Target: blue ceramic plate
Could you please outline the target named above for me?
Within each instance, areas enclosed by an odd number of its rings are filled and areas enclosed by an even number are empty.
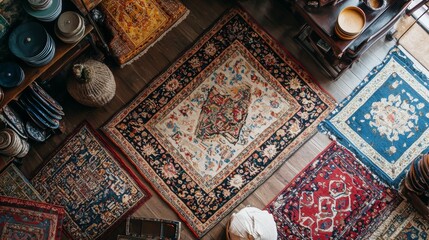
[[[64,112],[55,108],[48,102],[32,91],[30,91],[28,95],[32,97],[30,98],[35,101],[36,101],[44,106],[49,110],[52,112],[61,116],[64,116],[65,114]]]
[[[22,97],[25,97],[27,101],[28,102],[36,108],[43,111],[50,117],[55,119],[60,120],[62,119],[62,116],[50,110],[41,103],[35,99],[32,95],[28,94]]]
[[[34,10],[28,2],[29,1],[23,1],[24,3],[24,8],[27,13],[32,16],[40,20],[41,21],[49,22],[54,20],[58,17],[61,12],[62,6],[62,1],[60,0],[53,0],[51,5],[47,8],[42,10]]]
[[[9,47],[12,53],[16,56],[24,60],[34,57],[40,54],[45,48],[47,44],[48,39],[48,35],[46,31],[42,25],[38,23],[34,22],[28,22],[20,25],[13,30],[9,37]]]
[[[42,129],[49,128],[55,129],[55,125],[50,123],[43,118],[43,116],[39,115],[39,113],[31,107],[24,101],[22,101],[21,98],[19,102],[25,110],[33,121],[37,123],[38,123],[39,127],[44,128]]]
[[[33,106],[29,104],[26,100],[27,99],[21,98],[23,99],[19,99],[20,102],[29,115],[31,115],[41,123],[45,126],[49,128],[56,129],[59,127],[59,121],[54,119],[51,119],[44,114],[44,113],[39,111]]]
[[[0,63],[0,86],[4,87],[9,88],[17,86],[22,83],[25,77],[24,73],[20,66],[18,64],[11,62],[7,62],[3,63]]]
[[[34,92],[36,97],[38,96],[39,97],[47,102],[53,107],[58,110],[62,111],[63,109],[61,105],[54,99],[42,88],[35,82],[31,85],[30,84],[30,89]]]
[[[25,131],[25,127],[23,122],[19,116],[18,116],[14,110],[7,105],[4,107],[3,108],[3,113],[6,119],[7,123],[9,123],[10,127],[14,129],[22,138],[27,139],[27,137]]]
[[[38,67],[43,66],[47,64],[54,58],[55,54],[55,46],[52,39],[52,43],[49,44],[48,52],[46,56],[44,56],[40,59],[36,60],[33,60],[27,61],[27,64],[31,66]],[[48,39],[51,39],[50,35]]]
[[[28,121],[25,125],[28,136],[32,139],[39,142],[44,142],[47,138],[48,136],[45,130],[39,127],[32,121]]]

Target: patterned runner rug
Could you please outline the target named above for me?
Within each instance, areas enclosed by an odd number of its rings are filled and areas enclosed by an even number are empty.
[[[354,153],[379,176],[392,186],[397,187],[410,163],[423,152],[427,152],[428,148],[429,130],[429,91],[428,86],[429,78],[414,68],[413,62],[397,47],[391,49],[381,65],[374,68],[350,96],[346,98],[320,126],[322,132],[327,132],[343,145],[348,147]]]
[[[113,38],[110,42],[109,46],[117,60],[119,64],[123,65],[128,64],[142,55],[152,46],[158,41],[171,29],[183,21],[190,11],[178,0],[103,0],[100,5],[102,10],[106,16],[106,26],[111,29]]]
[[[315,132],[317,124],[334,108],[334,102],[312,80],[310,76],[264,30],[259,27],[241,10],[232,10],[226,14],[189,50],[148,88],[137,96],[129,105],[115,116],[103,127],[103,131],[123,151],[166,201],[172,206],[199,238],[214,226],[271,174],[303,143]]]
[[[0,174],[0,195],[5,196],[36,201],[43,201],[40,195],[36,190],[21,172],[14,164],[10,164],[8,167],[3,170]]]
[[[377,230],[374,234],[371,235],[370,239],[384,240],[387,239],[394,239],[398,240],[403,239],[428,239],[429,231],[429,224],[407,201],[403,201],[388,217]]]
[[[47,240],[57,240],[61,239],[61,234],[62,224],[65,213],[63,208],[55,205],[9,197],[0,196],[0,238],[3,240],[28,239]]]
[[[64,222],[64,228],[72,239],[94,239],[101,236],[106,230],[137,208],[150,197],[149,193],[138,179],[121,161],[114,153],[108,150],[105,144],[89,124],[85,123],[76,129],[40,171],[32,180],[33,185],[45,201],[51,203],[63,206],[67,213]]]
[[[333,142],[298,175],[292,181],[266,208],[274,217],[277,224],[279,239],[369,239],[364,237],[373,232],[382,221],[382,216],[387,214],[398,205],[399,197],[359,163],[351,153]]]

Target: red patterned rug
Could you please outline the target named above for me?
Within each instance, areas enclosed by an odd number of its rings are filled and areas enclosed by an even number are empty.
[[[400,199],[365,167],[348,151],[333,142],[300,173],[266,208],[275,218],[280,239],[365,239],[366,234],[371,234],[383,220],[399,203]]]
[[[223,16],[207,33],[148,88],[103,127],[103,131],[129,158],[160,194],[177,212],[198,237],[203,236],[266,179],[303,143],[315,133],[317,124],[335,107],[333,101],[285,51],[277,42],[240,10],[232,10]]]
[[[84,123],[76,129],[53,155],[46,164],[32,180],[32,184],[46,202],[52,203],[63,206],[67,212],[64,222],[64,228],[72,239],[96,239],[103,235],[107,230],[140,206],[149,198],[150,194],[136,176],[124,165],[122,161],[104,142],[97,133],[88,123]]]
[[[55,205],[9,197],[0,196],[0,239],[5,240],[20,240],[24,239],[45,240],[52,240],[61,239],[61,235],[62,223],[65,213],[63,208]]]

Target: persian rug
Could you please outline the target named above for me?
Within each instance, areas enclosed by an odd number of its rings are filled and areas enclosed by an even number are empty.
[[[109,228],[141,205],[150,197],[149,193],[138,179],[123,163],[114,152],[110,151],[108,147],[88,123],[84,123],[74,131],[47,163],[32,180],[33,185],[45,201],[51,203],[63,206],[67,212],[64,222],[64,228],[72,239],[94,239],[100,237]]]
[[[382,216],[387,214],[398,205],[399,196],[385,185],[363,165],[346,149],[333,142],[284,188],[274,200],[267,205],[266,209],[273,214],[278,229],[279,239],[369,239],[364,237],[373,232],[376,227],[383,221]]]
[[[315,133],[317,124],[328,115],[334,107],[334,101],[314,83],[309,74],[294,61],[277,42],[254,22],[241,10],[234,9],[222,16],[206,34],[164,73],[156,79],[127,106],[113,117],[103,128],[107,136],[123,151],[166,201],[171,205],[194,232],[196,236],[201,237],[215,225],[279,167],[296,149]]]
[[[176,26],[184,20],[190,11],[178,0],[104,0],[100,5],[102,10],[106,16],[106,25],[111,31],[113,37],[109,44],[111,50],[118,63],[122,66],[130,63],[145,53],[152,46],[164,36],[168,31]]]
[[[0,195],[5,196],[36,201],[43,201],[40,195],[37,191],[15,165],[11,164],[0,173]]]
[[[403,201],[388,217],[371,236],[370,239],[384,240],[387,239],[408,239],[427,239],[429,232],[429,224],[410,204],[405,201]]]
[[[0,239],[9,240],[20,240],[24,239],[33,240],[52,240],[61,239],[61,235],[62,223],[65,213],[63,208],[55,205],[9,197],[0,196]]]
[[[393,47],[381,64],[373,69],[351,95],[346,98],[320,126],[321,131],[329,134],[340,143],[347,147],[378,175],[393,187],[397,187],[410,163],[423,152],[427,152],[429,135],[429,99],[428,78],[414,67],[413,63],[399,48]]]

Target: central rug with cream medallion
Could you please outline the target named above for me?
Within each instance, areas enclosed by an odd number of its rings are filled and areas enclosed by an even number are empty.
[[[318,123],[325,118],[334,107],[334,101],[313,81],[308,73],[269,35],[250,19],[248,15],[240,10],[230,10],[180,58],[127,106],[112,118],[102,129],[105,133],[124,153],[160,194],[172,207],[199,238],[204,235],[265,180],[302,144],[315,133]]]

